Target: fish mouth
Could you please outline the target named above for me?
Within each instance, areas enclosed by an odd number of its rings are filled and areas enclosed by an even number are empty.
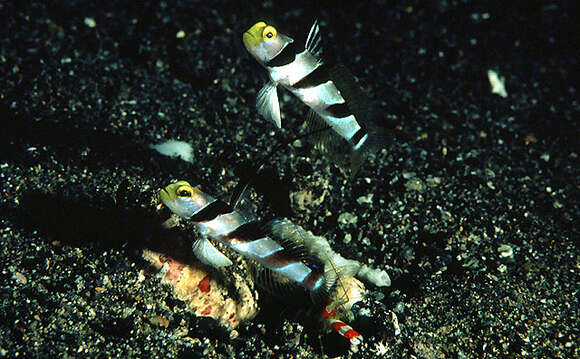
[[[254,35],[249,29],[248,31],[244,32],[242,39],[244,44],[249,51],[252,47],[256,46],[259,41],[259,38]]]
[[[173,213],[170,208],[166,205],[166,200],[169,195],[168,191],[164,188],[162,189],[161,189],[157,198],[157,205],[155,209],[158,216],[166,221],[170,219],[173,215]]]
[[[170,195],[166,188],[162,188],[159,192],[158,199],[160,203],[159,202],[159,206],[166,205],[167,205],[167,203],[170,199]]]

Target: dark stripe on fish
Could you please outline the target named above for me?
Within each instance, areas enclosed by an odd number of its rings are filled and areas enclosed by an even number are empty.
[[[295,61],[296,55],[296,46],[294,43],[290,43],[277,55],[272,59],[270,61],[266,62],[266,66],[273,67],[285,66]]]
[[[362,128],[361,128],[354,134],[350,140],[353,145],[357,145],[364,136],[368,133],[366,129]]]
[[[324,264],[319,260],[315,258],[309,258],[301,261],[314,272],[319,272],[323,273],[324,271]]]
[[[292,250],[287,248],[283,248],[283,249],[261,259],[269,263],[271,263],[275,266],[279,268],[283,267],[290,264],[300,262],[300,260],[296,258],[295,254]]]
[[[233,231],[226,235],[227,239],[236,239],[242,242],[249,242],[266,237],[263,227],[263,223],[256,221],[252,221],[254,222],[249,222],[242,225]]]
[[[194,215],[189,219],[195,222],[203,222],[212,220],[221,215],[233,212],[233,208],[227,203],[223,201],[219,200],[215,200],[215,201],[209,204]]]
[[[329,74],[327,69],[324,64],[320,64],[319,66],[292,86],[297,89],[302,88],[309,88],[317,86],[329,81]]]
[[[346,103],[340,103],[331,105],[327,107],[324,111],[329,115],[336,118],[344,118],[349,116],[353,114],[349,107]]]
[[[312,271],[314,272],[309,273],[308,275],[303,282],[305,287],[310,290],[314,289],[315,286],[317,281],[322,277],[323,273]]]

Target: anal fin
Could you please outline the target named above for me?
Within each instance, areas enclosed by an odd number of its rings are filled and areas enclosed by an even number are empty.
[[[269,294],[284,301],[288,298],[292,298],[290,303],[294,305],[299,304],[309,304],[310,297],[304,287],[301,286],[289,279],[255,262],[250,262],[250,269],[256,285]]]
[[[316,148],[325,154],[331,161],[340,166],[343,167],[348,163],[348,157],[350,144],[334,131],[331,126],[328,125],[324,119],[317,114],[314,110],[310,109],[307,116],[306,123],[308,131],[316,132],[311,136]],[[321,130],[325,128],[328,130]]]
[[[278,128],[281,128],[281,120],[280,107],[277,92],[277,85],[270,81],[260,90],[257,96],[257,103],[256,101],[257,110],[263,117],[274,122]]]

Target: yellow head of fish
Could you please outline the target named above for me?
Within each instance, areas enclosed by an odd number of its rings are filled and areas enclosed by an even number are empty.
[[[289,44],[293,42],[293,39],[283,34],[279,33],[275,27],[260,21],[255,24],[246,31],[243,35],[243,43],[248,51],[255,59],[263,65],[275,57]]]
[[[207,195],[198,189],[192,186],[187,181],[178,181],[178,182],[171,184],[160,190],[159,197],[162,203],[166,206],[174,213],[183,218],[189,218],[206,206],[211,200]]]

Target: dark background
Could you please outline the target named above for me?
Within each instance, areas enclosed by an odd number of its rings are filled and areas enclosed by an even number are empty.
[[[0,356],[51,357],[310,357],[343,354],[355,357],[432,358],[533,357],[578,358],[578,229],[580,188],[578,4],[574,1],[468,1],[280,2],[178,1],[174,2],[4,1],[0,3],[0,117],[1,225]],[[321,204],[292,205],[292,219],[314,233],[325,235],[339,253],[389,271],[394,284],[383,290],[370,285],[362,312],[371,315],[353,322],[366,338],[359,353],[347,353],[333,337],[320,337],[316,329],[304,329],[298,320],[280,317],[281,305],[264,303],[262,316],[238,329],[239,337],[233,340],[193,315],[154,276],[139,282],[137,273],[146,267],[139,250],[163,241],[155,208],[156,191],[174,179],[186,179],[220,198],[227,198],[236,182],[233,169],[245,160],[256,159],[285,139],[299,134],[307,108],[282,91],[283,131],[259,117],[254,108],[255,95],[266,79],[266,73],[249,57],[241,43],[241,34],[260,18],[274,19],[280,30],[303,43],[314,18],[320,18],[325,57],[346,65],[359,80],[377,116],[397,139],[368,160],[353,180],[314,149],[307,139],[270,160],[292,194],[308,190]],[[154,153],[148,145],[176,138],[193,144],[195,160],[191,164]],[[487,75],[490,68],[505,78],[508,98],[492,94]],[[275,215],[267,204],[257,199],[257,216]],[[339,223],[338,215],[348,212],[357,217],[356,224]],[[396,314],[402,332],[396,336],[390,311]],[[152,324],[159,315],[169,320],[168,328]],[[371,204],[357,203],[357,198],[373,194]],[[502,244],[513,250],[513,256],[501,257]]]

